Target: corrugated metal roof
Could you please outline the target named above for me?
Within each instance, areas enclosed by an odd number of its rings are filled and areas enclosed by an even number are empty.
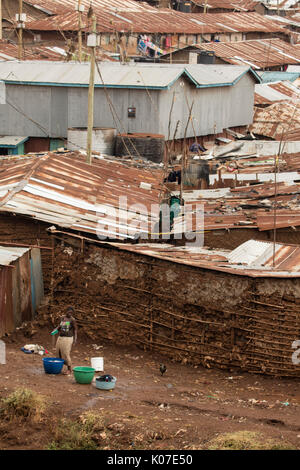
[[[95,9],[106,9],[116,11],[150,11],[154,9],[151,6],[145,2],[137,2],[133,0],[92,0],[92,7]],[[66,10],[75,10],[76,3],[72,0],[51,0],[51,4],[48,0],[27,0],[23,2],[34,6],[38,6],[53,14],[60,13]],[[85,6],[85,11],[87,11],[91,4],[91,0],[81,0],[81,4]]]
[[[7,266],[11,264],[11,263],[19,258],[29,251],[29,248],[11,247],[4,247],[0,246],[0,265],[3,266]]]
[[[285,17],[274,15],[265,15],[265,17],[286,26],[291,26],[300,27],[300,21],[297,21],[297,19],[293,19],[289,17]]]
[[[198,248],[185,246],[181,247],[165,244],[129,244],[107,243],[107,246],[111,246],[123,251],[129,251],[129,252],[188,266],[242,276],[257,278],[271,277],[276,278],[293,278],[300,277],[300,247],[291,245],[276,245],[277,255],[277,262],[273,268],[272,260],[267,260],[264,264],[257,266],[244,266],[233,263],[227,260],[231,252],[219,250],[209,250],[202,248]],[[269,246],[264,248],[266,250],[272,250],[274,244],[270,243],[264,243]],[[253,246],[255,249],[256,245],[255,240]]]
[[[24,43],[22,53],[22,59],[34,61],[35,60],[60,61],[64,61],[69,60],[67,51],[61,47],[56,46],[47,44],[32,44]],[[19,54],[18,45],[8,41],[4,40],[0,40],[0,60],[18,60]],[[110,57],[101,50],[97,50],[97,59],[103,61],[107,60],[114,61]],[[87,61],[89,60],[90,51],[87,50],[87,47],[83,47],[83,59]],[[77,54],[73,54],[74,57]]]
[[[211,42],[194,46],[202,50],[214,51],[216,56],[228,63],[242,65],[246,63],[252,67],[261,69],[280,65],[293,64],[300,64],[300,48],[277,38],[270,39],[261,39],[232,42]]]
[[[274,207],[275,187],[274,182],[267,182],[259,184],[255,174],[252,180],[253,185],[241,186],[211,190],[191,190],[183,192],[183,198],[185,202],[184,211],[175,218],[173,232],[177,234],[185,232],[198,232],[229,229],[255,229],[261,231],[274,229],[274,223],[277,228],[286,227],[295,227],[300,225],[300,201],[299,197],[300,191],[300,184],[293,183],[294,178],[280,178],[280,173],[276,184],[277,202],[276,219],[274,215]],[[291,155],[291,161],[296,161],[295,167],[299,169],[299,158]],[[268,166],[266,171],[274,171],[274,156],[272,165]],[[233,181],[241,175],[230,175]],[[204,221],[199,215],[204,210]],[[265,173],[266,179],[269,174]],[[271,174],[270,180],[274,179]]]
[[[263,266],[265,261],[270,258],[270,249],[273,249],[273,244],[266,242],[255,240],[248,240],[248,241],[239,246],[230,253],[227,257],[228,261],[232,264],[241,264],[249,266]],[[278,249],[279,245],[276,245],[275,249]]]
[[[231,0],[192,0],[192,4],[193,3],[202,7],[206,7],[208,12],[212,11],[214,9],[225,9],[235,11],[239,11],[243,12],[248,11],[255,11],[255,7],[257,2],[253,0],[235,0],[237,1]]]
[[[136,33],[185,34],[225,33],[234,32],[262,32],[266,33],[277,32],[288,35],[288,31],[283,26],[256,13],[217,13],[212,15],[208,14],[184,13],[168,9],[156,9],[140,11],[119,10],[121,13],[117,15],[109,9],[95,9],[95,13],[97,17],[97,28],[98,32],[114,33],[115,31]],[[26,24],[27,29],[35,31],[78,31],[78,14],[72,10],[62,14]],[[88,30],[89,21],[85,15],[83,21],[84,29]]]
[[[263,84],[259,84],[255,86],[255,104],[271,104],[276,101],[293,101],[300,98],[300,90],[295,85],[288,81],[273,83]]]
[[[292,102],[278,102],[264,109],[256,108],[253,119],[253,123],[249,128],[252,133],[272,138],[275,140],[300,140],[300,109],[296,104],[296,99]]]
[[[276,245],[275,255],[274,260],[273,255],[268,259],[264,262],[264,266],[269,267],[273,266],[273,261],[276,269],[285,270],[291,272],[300,272],[300,247],[291,245]]]
[[[271,71],[257,72],[259,75],[261,79],[262,83],[268,83],[288,80],[292,82],[296,80],[300,75],[300,70],[299,68],[299,72],[291,72]],[[290,67],[292,66],[288,66],[288,68]]]
[[[185,75],[189,77],[194,83],[196,87],[211,86],[224,86],[232,85],[249,71],[254,74],[256,81],[261,80],[248,66],[215,65],[188,65],[184,67],[180,65],[140,64],[123,65],[118,63],[114,64],[105,63],[101,65],[101,74],[106,87],[114,87],[153,88],[162,89],[170,87],[180,76]],[[78,63],[51,63],[51,68],[47,62],[33,62],[26,61],[22,62],[0,62],[0,79],[7,83],[32,84],[43,85],[47,84],[51,85],[88,86],[90,73],[90,65],[87,63],[82,64]],[[95,87],[103,87],[103,83],[96,69],[95,80]]]
[[[50,153],[41,157],[35,156],[25,160],[3,161],[0,170],[0,211],[26,215],[39,220],[62,227],[67,227],[76,231],[108,236],[112,239],[133,239],[136,233],[151,229],[152,225],[158,220],[158,214],[154,213],[152,204],[158,204],[162,183],[163,174],[162,170],[137,168],[129,164],[107,159],[93,160],[93,166],[86,164],[83,157],[77,152],[68,152],[64,154],[56,154]],[[139,217],[135,211],[129,209],[135,204],[141,204]],[[149,189],[141,187],[142,182],[150,184]],[[120,208],[120,197],[126,199]]]
[[[1,147],[10,148],[14,148],[28,140],[28,136],[0,136],[0,149]]]
[[[300,76],[300,65],[289,65],[287,69],[287,72],[290,73],[299,73]]]

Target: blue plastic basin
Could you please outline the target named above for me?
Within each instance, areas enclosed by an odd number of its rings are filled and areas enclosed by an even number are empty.
[[[55,358],[55,357],[50,358],[46,357],[48,358],[43,358],[43,362],[45,373],[50,374],[59,374],[62,370],[64,364],[64,360],[59,358]]]

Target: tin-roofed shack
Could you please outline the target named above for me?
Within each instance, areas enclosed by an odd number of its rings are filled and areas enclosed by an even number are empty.
[[[62,228],[77,234],[86,234],[97,239],[103,234],[111,240],[134,240],[146,225],[150,231],[158,219],[160,194],[163,189],[162,184],[163,175],[161,167],[150,163],[112,159],[93,159],[92,173],[91,166],[85,163],[85,157],[78,152],[67,152],[65,153],[49,153],[20,157],[8,157],[0,159],[0,241],[27,244],[25,245],[41,246],[45,286],[48,292],[51,281],[52,257],[51,253],[53,238],[47,230],[51,227]],[[139,203],[139,216],[129,209]]]
[[[37,309],[40,305],[44,295],[43,280],[41,265],[40,252],[39,248],[30,248],[11,246],[0,246],[0,337],[11,332],[25,321],[29,321],[33,319]]]
[[[90,243],[87,239],[73,239],[69,235],[56,232],[56,236],[61,239],[56,248],[54,299],[50,311],[54,318],[60,314],[62,307],[70,303],[77,306],[78,323],[92,340],[96,341],[103,337],[119,344],[134,344],[146,349],[158,351],[175,360],[212,367],[240,370],[271,375],[299,377],[300,367],[292,363],[293,343],[298,338],[300,293],[299,272],[299,247],[276,245],[276,269],[272,268],[272,244],[252,241],[246,248],[247,256],[241,259],[241,248],[236,252],[216,251],[158,244],[125,245],[121,244]],[[82,240],[85,246],[81,250]]]
[[[258,76],[249,66],[217,65],[189,65],[185,66],[152,64],[153,65],[125,65],[104,63],[100,68],[100,75],[96,69],[94,126],[98,128],[119,128],[117,132],[157,134],[164,135],[165,140],[191,138],[221,133],[227,127],[246,126],[252,122],[255,83],[261,83]],[[0,107],[0,134],[4,136],[15,135],[31,137],[25,145],[25,152],[33,138],[44,139],[48,148],[38,148],[34,151],[50,150],[49,141],[59,140],[58,148],[62,146],[61,139],[67,138],[68,128],[86,127],[87,119],[87,99],[89,80],[89,64],[69,63],[51,63],[51,68],[48,61],[38,62],[14,62],[0,62],[0,81],[6,104]],[[189,108],[193,102],[194,126],[189,123]],[[117,121],[112,114],[107,92],[118,117]],[[133,117],[130,111],[133,107],[135,111]]]

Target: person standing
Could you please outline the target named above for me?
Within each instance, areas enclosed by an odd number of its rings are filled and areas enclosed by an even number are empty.
[[[67,371],[63,373],[66,375],[70,375],[72,370],[71,350],[73,344],[75,345],[77,341],[77,332],[78,330],[76,321],[74,317],[73,318],[74,310],[72,306],[68,307],[65,315],[61,319],[60,324],[57,329],[59,334],[57,339],[56,346],[56,356],[64,360],[67,367]]]

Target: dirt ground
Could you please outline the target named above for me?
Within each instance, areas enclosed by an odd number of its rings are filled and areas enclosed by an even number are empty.
[[[5,397],[19,387],[26,387],[46,397],[49,406],[44,420],[27,428],[10,423],[0,429],[0,449],[45,449],[51,440],[55,423],[62,418],[74,419],[87,410],[94,410],[103,414],[109,427],[115,431],[115,449],[206,449],[210,441],[220,434],[239,431],[253,431],[261,433],[267,439],[271,438],[289,443],[293,448],[300,449],[300,396],[299,379],[281,379],[230,371],[220,371],[171,362],[157,353],[142,350],[135,347],[121,347],[108,342],[98,342],[96,346],[92,340],[82,337],[79,331],[79,339],[72,352],[73,366],[90,365],[90,357],[104,356],[104,372],[113,375],[118,379],[114,391],[97,390],[94,384],[86,385],[77,384],[72,376],[45,374],[41,356],[34,354],[25,354],[19,349],[26,344],[41,344],[50,352],[49,356],[55,355],[50,329],[45,328],[36,332],[31,338],[24,336],[24,331],[20,330],[7,338],[3,338],[6,343],[7,365],[0,365],[0,399]],[[167,365],[167,373],[161,377],[159,370],[160,361]]]

